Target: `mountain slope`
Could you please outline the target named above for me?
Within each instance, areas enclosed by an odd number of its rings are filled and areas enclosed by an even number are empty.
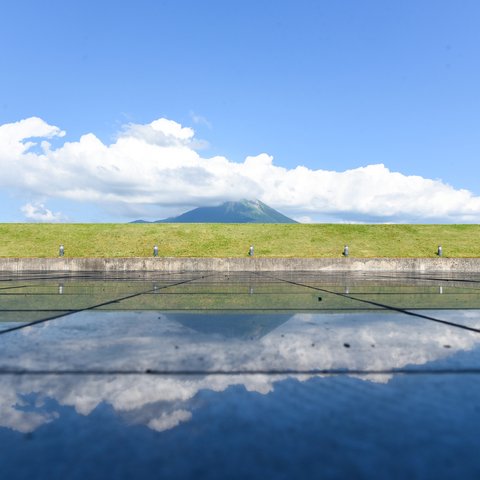
[[[196,208],[178,216],[165,219],[152,223],[298,223],[258,200],[253,201],[245,200],[236,202],[226,202],[221,205],[213,207],[202,207]],[[131,223],[143,223],[143,221],[138,220]]]

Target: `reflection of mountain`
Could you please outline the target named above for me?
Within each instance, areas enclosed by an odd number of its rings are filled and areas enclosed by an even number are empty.
[[[251,339],[259,339],[289,320],[293,315],[281,314],[254,315],[230,313],[169,313],[168,318],[179,323],[188,328],[206,335],[219,335],[226,338]]]
[[[443,361],[447,366],[449,360],[462,367],[454,353],[474,349],[480,340],[477,334],[397,314],[372,313],[316,315],[312,314],[296,314],[287,321],[288,314],[276,319],[271,315],[229,316],[175,314],[161,315],[155,312],[83,312],[63,320],[56,325],[52,322],[12,334],[1,342],[3,369],[78,369],[82,370],[97,369],[108,371],[159,369],[175,370],[210,370],[239,371],[286,370],[282,375],[172,375],[164,376],[111,374],[96,376],[84,375],[0,376],[0,425],[23,432],[29,432],[56,418],[58,413],[45,407],[47,399],[54,399],[59,405],[72,406],[79,414],[88,415],[103,402],[111,405],[116,412],[131,423],[143,424],[155,430],[166,430],[190,419],[198,392],[206,390],[220,392],[233,385],[242,385],[248,390],[265,394],[273,390],[275,383],[288,377],[288,370],[335,369],[350,371],[386,370]],[[472,323],[479,314],[474,311],[454,311],[443,316],[454,315],[456,320],[467,319]],[[388,382],[388,376],[367,377],[374,382]],[[471,358],[478,360],[478,353],[474,351]]]

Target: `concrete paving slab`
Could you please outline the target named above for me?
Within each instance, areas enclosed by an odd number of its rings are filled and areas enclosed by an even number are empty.
[[[16,275],[0,278],[0,415],[0,478],[30,479],[103,478],[478,478],[480,474],[480,311],[477,307],[480,275],[417,274],[388,275],[293,273],[262,274],[242,272],[236,274],[200,273],[125,275]]]

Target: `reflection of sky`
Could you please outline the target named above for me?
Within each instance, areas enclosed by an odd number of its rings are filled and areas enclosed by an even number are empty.
[[[480,340],[478,334],[394,313],[317,314],[297,314],[280,322],[273,316],[245,316],[243,324],[241,318],[225,316],[212,320],[206,329],[199,315],[163,315],[153,312],[84,312],[59,321],[33,327],[2,338],[2,367],[9,368],[63,370],[100,368],[105,371],[122,370],[166,369],[171,371],[187,369],[205,371],[219,369],[230,371],[341,369],[360,371],[378,371],[439,362],[459,366],[456,353],[474,350]],[[89,415],[101,404],[111,405],[115,412],[133,423],[145,425],[156,431],[165,431],[190,420],[195,399],[201,391],[222,392],[235,385],[241,385],[248,391],[265,395],[274,391],[277,384],[290,376],[285,372],[281,375],[189,375],[183,376],[121,375],[83,375],[1,376],[0,381],[0,425],[22,432],[32,432],[40,426],[56,419],[59,413],[45,407],[52,398],[58,405],[73,407],[79,415]],[[367,377],[370,382],[384,383],[389,381],[391,375],[375,375]],[[455,311],[456,318],[473,313]],[[475,350],[469,358],[477,358],[479,353]],[[302,381],[311,377],[303,375]]]
[[[278,380],[268,395],[246,390],[242,384],[244,379],[220,392],[202,388],[189,401],[173,403],[159,401],[145,404],[133,409],[120,410],[103,400],[87,415],[77,413],[73,407],[52,399],[46,395],[62,393],[80,382],[84,387],[95,384],[96,378],[72,376],[10,377],[10,386],[17,391],[43,391],[26,395],[24,409],[41,413],[50,421],[31,433],[23,434],[0,427],[0,470],[3,478],[27,479],[96,478],[433,478],[477,478],[480,465],[478,446],[480,392],[477,375],[396,375],[386,385],[345,376],[303,379],[301,383],[295,378]],[[112,383],[120,389],[159,391],[163,379],[156,377],[135,377],[122,383],[117,376],[103,376],[101,382],[105,385]]]

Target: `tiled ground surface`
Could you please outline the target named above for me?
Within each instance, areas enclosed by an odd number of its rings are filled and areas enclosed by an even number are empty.
[[[0,276],[0,478],[242,478],[249,477],[302,478],[479,478],[480,466],[480,276],[451,275],[335,274],[159,274],[70,276],[64,274]]]

